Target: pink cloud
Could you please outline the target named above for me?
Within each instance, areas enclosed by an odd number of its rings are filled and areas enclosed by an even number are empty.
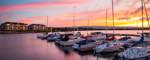
[[[99,10],[87,11],[82,12],[70,13],[65,13],[61,15],[56,15],[48,18],[50,19],[49,21],[49,25],[52,26],[71,26],[73,25],[72,20],[74,15],[79,26],[80,25],[88,25],[84,23],[87,23],[87,18],[88,20],[87,16],[89,16],[89,17],[93,22],[93,19],[95,24],[100,21],[100,22],[104,22],[105,20],[105,12],[107,11],[100,9]],[[37,3],[23,4],[19,6],[20,5],[12,6],[3,6],[5,7],[0,6],[0,11],[7,11],[16,10],[20,9],[21,10],[33,8],[33,9],[46,8],[50,6],[63,6],[61,5],[71,6],[72,4],[79,3],[79,2],[82,3],[88,0],[62,0],[62,2],[57,2],[49,3],[51,2],[43,3]],[[134,14],[131,15],[137,15],[140,14],[139,16],[141,15],[140,10],[140,9],[137,8],[139,7],[135,7],[134,4],[129,5],[129,8],[132,8],[128,10],[120,10],[116,11],[115,9],[115,19],[127,19],[131,16],[130,12],[131,13],[133,12]],[[29,24],[34,23],[38,23],[40,22],[42,24],[46,24],[46,17],[44,16],[34,16],[36,17],[26,18],[22,19],[21,22],[27,23]],[[108,11],[108,19],[112,21],[111,19],[112,19],[111,13],[112,15],[111,8],[109,8]],[[117,1],[122,1],[120,0],[114,0],[115,3],[117,3]],[[133,3],[137,3],[137,0],[133,0],[136,1]],[[150,12],[150,9],[148,9],[148,12]],[[123,7],[121,6],[121,8],[125,8]]]
[[[18,10],[24,10],[22,11],[26,10],[25,11],[27,10],[28,12],[28,9],[34,9],[45,8],[53,6],[65,6],[63,5],[68,6],[70,6],[74,4],[80,4],[85,2],[87,0],[64,0],[61,2],[45,2],[33,3],[23,4],[8,6],[0,6],[0,12],[4,12]]]
[[[83,3],[91,0],[62,0],[63,2],[70,3]]]
[[[33,16],[35,17],[23,18],[19,21],[25,23],[29,24],[36,23],[43,24],[46,24],[47,18],[47,16]],[[39,22],[40,22],[41,23],[39,23]]]
[[[23,23],[31,24],[32,23],[32,19],[24,19],[20,21]]]
[[[32,9],[35,8],[33,9],[44,8],[49,6],[58,5],[64,5],[64,3],[59,3],[61,2],[57,3],[59,2],[55,3],[48,3],[44,2],[46,3],[37,3],[23,4],[19,5],[7,6],[0,6],[0,11],[3,12],[11,11],[16,10],[21,10],[28,9]]]

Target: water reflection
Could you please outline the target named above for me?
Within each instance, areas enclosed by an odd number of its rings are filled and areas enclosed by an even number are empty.
[[[0,35],[0,60],[97,60],[95,56],[91,54],[83,53],[82,54],[80,53],[75,51],[69,47],[59,47],[54,44],[56,43],[50,42],[49,43],[45,40],[40,40],[36,38],[36,35],[38,34],[12,34],[10,35]],[[100,59],[102,59],[101,57]]]
[[[83,53],[75,51],[69,47],[64,47],[66,48],[58,46],[54,43],[52,42],[48,42],[45,40],[41,40],[36,38],[36,36],[39,34],[35,33],[37,34],[6,34],[0,35],[0,60],[112,60],[112,57],[114,56],[105,57],[109,55],[107,54],[106,56],[102,55],[94,55],[93,52],[85,52]]]

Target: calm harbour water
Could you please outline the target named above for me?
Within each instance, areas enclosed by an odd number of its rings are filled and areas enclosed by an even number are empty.
[[[90,54],[79,54],[79,53],[72,50],[68,50],[66,51],[65,49],[65,51],[57,46],[52,42],[48,42],[45,40],[43,40],[37,39],[37,35],[39,35],[39,33],[29,33],[27,34],[1,34],[0,37],[0,60],[111,60],[111,58],[102,57],[98,57],[94,55],[89,53]],[[137,32],[141,32],[142,31],[132,30],[117,30],[119,31],[115,31],[115,33],[122,33],[137,34]],[[87,33],[86,31],[82,31],[82,33],[86,35]],[[112,31],[108,30],[110,31],[108,31],[107,32],[111,33]],[[93,31],[89,31],[89,33],[91,32],[95,32]],[[106,31],[102,31],[102,32],[106,32]]]

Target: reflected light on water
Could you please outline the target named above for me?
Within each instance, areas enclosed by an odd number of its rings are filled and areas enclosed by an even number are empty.
[[[30,34],[1,34],[0,37],[0,60],[111,60],[111,58],[107,58],[100,56],[99,57],[95,56],[92,54],[86,54],[84,53],[83,55],[79,53],[72,50],[68,50],[64,51],[64,49],[62,49],[55,45],[55,43],[51,42],[46,42],[48,41],[44,40],[37,39],[37,35],[39,35],[38,33],[32,34],[28,33]],[[121,30],[123,31],[116,31],[116,33],[137,33],[137,32],[132,30],[130,31],[125,31]],[[82,32],[80,33],[87,34],[87,32],[85,31],[80,31]],[[88,31],[91,32],[95,32],[93,31]],[[101,31],[104,32],[106,31]],[[110,32],[111,34],[111,31]]]

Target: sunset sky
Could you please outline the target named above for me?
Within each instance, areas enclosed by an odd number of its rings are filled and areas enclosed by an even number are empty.
[[[73,18],[74,16],[76,26],[87,26],[88,24],[88,18],[89,20],[89,26],[106,26],[106,10],[107,10],[108,24],[107,26],[111,26],[113,25],[112,16],[112,11],[111,13],[112,5],[111,0],[1,0],[0,3],[0,23],[7,22],[5,21],[16,22],[21,22],[29,24],[35,23],[33,24],[45,24],[46,26],[47,20],[47,16],[50,18],[48,19],[49,23],[48,26],[53,26],[57,27],[66,26],[73,26]],[[141,0],[114,0],[114,4],[115,22],[115,26],[139,26],[143,25],[141,23],[142,16],[141,18]],[[150,20],[150,0],[144,0],[146,9]],[[148,25],[148,23],[146,19],[145,9],[144,12],[144,26],[147,27]]]

